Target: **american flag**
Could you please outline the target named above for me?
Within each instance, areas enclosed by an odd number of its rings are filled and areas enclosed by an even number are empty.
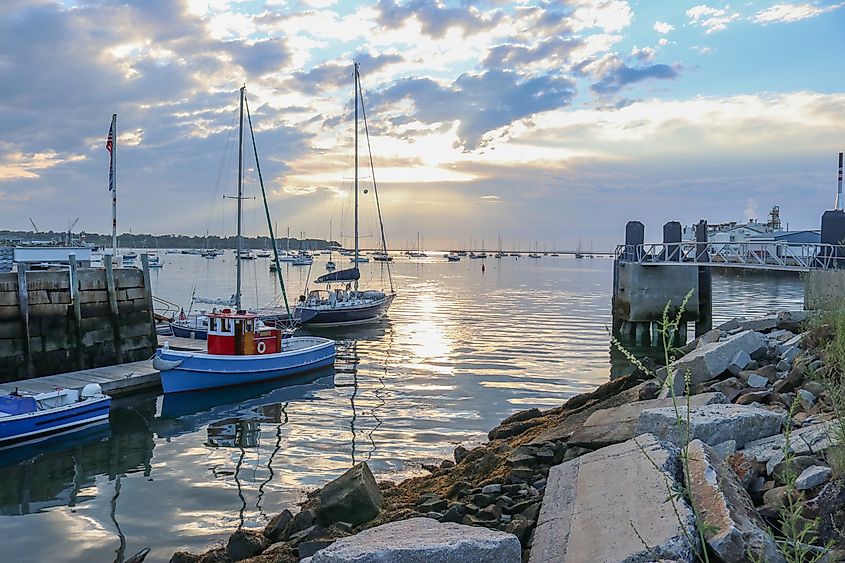
[[[113,151],[114,145],[117,115],[113,113],[111,124],[105,146],[111,156],[110,160],[109,175],[109,191],[114,190],[114,164]]]

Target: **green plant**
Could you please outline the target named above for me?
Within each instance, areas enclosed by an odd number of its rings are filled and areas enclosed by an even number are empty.
[[[666,376],[663,382],[663,389],[667,390],[675,411],[676,427],[682,438],[679,458],[685,475],[689,475],[689,463],[688,446],[691,439],[690,406],[690,375],[688,370],[683,374],[685,391],[683,404],[679,401],[674,384],[677,374],[674,366],[676,359],[672,346],[677,337],[682,320],[683,311],[694,293],[692,288],[684,297],[675,315],[671,316],[671,301],[668,301],[662,313],[661,321],[657,323],[666,371]],[[669,481],[668,477],[664,477],[667,494],[667,501],[671,503],[676,518],[690,545],[699,545],[700,549],[696,554],[697,559],[703,563],[709,563],[710,559],[706,546],[706,537],[715,532],[715,528],[707,525],[701,517],[690,490],[689,484],[686,480],[676,485]],[[657,377],[655,373],[649,369],[611,333],[611,342],[632,364],[645,373]],[[696,539],[689,535],[686,523],[678,511],[676,503],[683,500],[689,505],[693,514],[696,530]],[[662,471],[644,448],[637,442],[639,448],[656,470]],[[646,549],[650,549],[632,523],[635,532]]]

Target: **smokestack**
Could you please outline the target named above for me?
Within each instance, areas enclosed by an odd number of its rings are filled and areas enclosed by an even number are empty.
[[[842,210],[842,203],[843,205],[842,196],[843,168],[843,154],[841,151],[838,156],[839,156],[838,176],[837,189],[837,193],[835,205],[835,210]]]

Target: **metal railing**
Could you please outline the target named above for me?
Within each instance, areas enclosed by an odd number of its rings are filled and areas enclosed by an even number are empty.
[[[614,256],[622,262],[638,263],[642,265],[697,265],[767,270],[796,271],[806,271],[817,269],[845,268],[845,245],[764,242],[746,243],[720,242],[698,243],[691,240],[679,243],[660,243],[636,245],[618,245]]]

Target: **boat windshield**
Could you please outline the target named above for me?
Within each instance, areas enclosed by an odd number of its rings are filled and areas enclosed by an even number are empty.
[[[4,413],[8,415],[14,415],[35,412],[37,409],[36,401],[34,397],[21,397],[10,395],[0,397],[0,413]]]

